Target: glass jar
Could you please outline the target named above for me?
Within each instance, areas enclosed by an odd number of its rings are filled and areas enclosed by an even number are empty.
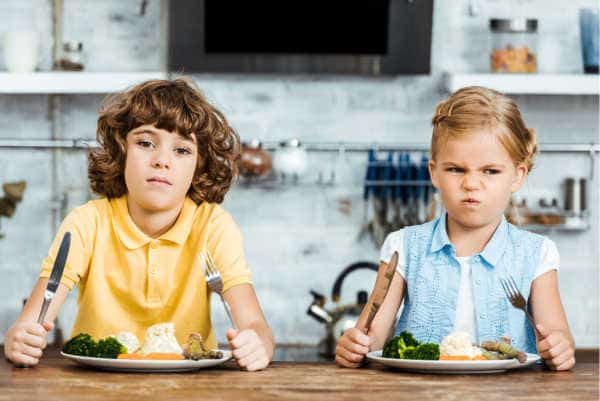
[[[85,59],[85,54],[83,48],[83,43],[76,41],[68,41],[63,44],[63,57],[55,63],[58,70],[73,71],[80,71],[84,69]]]
[[[490,19],[491,42],[490,65],[492,72],[505,73],[533,73],[537,72],[537,41],[538,37],[537,28],[538,23],[536,19],[513,18],[511,19]]]

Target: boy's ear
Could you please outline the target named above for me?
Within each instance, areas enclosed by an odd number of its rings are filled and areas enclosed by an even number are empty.
[[[516,166],[515,177],[512,184],[511,185],[511,192],[516,192],[520,189],[524,182],[528,174],[528,170],[524,163],[522,163]]]
[[[435,188],[438,189],[437,181],[437,177],[435,169],[435,161],[431,159],[430,159],[428,163],[428,168],[431,180],[432,183]]]

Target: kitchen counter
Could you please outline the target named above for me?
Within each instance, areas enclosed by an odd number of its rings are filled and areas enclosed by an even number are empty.
[[[387,399],[426,400],[539,400],[558,399],[574,401],[581,400],[597,400],[599,396],[599,371],[597,362],[579,362],[573,371],[557,373],[546,371],[542,366],[492,375],[434,375],[407,373],[388,369],[378,364],[371,364],[361,369],[342,369],[329,362],[274,362],[266,371],[249,373],[240,371],[232,361],[216,368],[182,373],[157,374],[117,373],[85,369],[63,358],[55,351],[48,351],[37,367],[26,369],[15,368],[2,357],[0,361],[0,401],[33,400],[37,401],[66,400],[130,400],[159,401],[184,399],[209,400],[359,400]]]

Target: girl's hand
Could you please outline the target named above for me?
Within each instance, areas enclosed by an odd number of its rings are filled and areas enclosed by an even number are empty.
[[[345,331],[343,335],[339,340],[336,347],[336,363],[342,367],[356,368],[360,366],[366,355],[369,351],[371,342],[371,338],[367,335],[361,332],[358,328],[354,327]]]
[[[254,371],[261,370],[267,367],[270,361],[266,347],[256,332],[252,329],[241,330],[238,334],[237,330],[229,329],[226,334],[234,357],[239,367],[248,371]]]
[[[575,365],[574,346],[564,332],[560,331],[550,331],[540,324],[536,325],[543,338],[538,339],[537,346],[538,353],[543,359],[545,363],[550,369],[558,371],[569,370]]]
[[[28,321],[22,322],[17,321],[6,333],[4,348],[5,355],[12,363],[17,365],[24,364],[30,366],[37,365],[47,344],[47,336],[49,331],[53,329],[54,325],[50,322],[44,322],[43,326],[35,322]]]

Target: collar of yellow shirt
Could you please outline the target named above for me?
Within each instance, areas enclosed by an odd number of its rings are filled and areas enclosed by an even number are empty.
[[[141,231],[139,227],[134,223],[128,211],[127,201],[127,197],[123,196],[111,202],[115,218],[113,220],[113,226],[121,242],[129,249],[136,249],[156,240]],[[182,245],[186,240],[191,230],[194,217],[197,207],[196,203],[188,197],[186,197],[180,214],[172,228],[157,239],[170,241]]]

